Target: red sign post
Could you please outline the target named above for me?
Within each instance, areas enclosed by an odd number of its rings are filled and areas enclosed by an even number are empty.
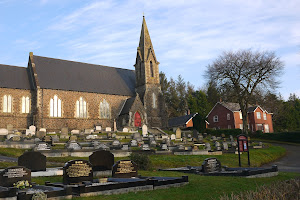
[[[240,134],[242,135],[238,135],[237,138],[238,147],[239,161],[239,165],[241,168],[241,165],[240,152],[247,152],[248,154],[248,166],[250,166],[249,148],[248,143],[248,137],[246,135]]]

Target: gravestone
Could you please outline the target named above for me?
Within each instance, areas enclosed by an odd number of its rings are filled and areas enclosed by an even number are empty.
[[[50,145],[54,144],[53,143],[52,137],[48,135],[47,135],[43,137],[42,141]]]
[[[97,139],[97,135],[89,135],[87,136],[86,137],[87,140],[92,140]]]
[[[101,126],[100,125],[96,125],[95,128],[96,131],[101,131]]]
[[[25,132],[26,136],[32,136],[36,134],[29,129],[25,129],[27,130]]]
[[[114,120],[114,129],[113,129],[116,133],[117,131],[117,125],[115,119]]]
[[[191,134],[187,134],[187,138],[191,138],[193,136]]]
[[[39,152],[33,151],[29,151],[24,153],[19,157],[18,158],[18,166],[23,166],[29,169],[33,172],[40,171],[46,171],[46,156]]]
[[[66,148],[69,150],[80,150],[83,148],[76,142],[70,142],[66,144]]]
[[[198,151],[199,150],[198,146],[195,145],[193,148],[193,151]]]
[[[14,130],[13,125],[9,124],[7,126],[8,133],[11,134],[15,131],[12,130]]]
[[[226,142],[221,143],[223,144],[223,148],[224,150],[228,150],[228,143]]]
[[[36,126],[32,125],[30,126],[29,127],[30,132],[31,131],[34,136],[36,132]]]
[[[93,172],[94,171],[100,171],[111,170],[113,165],[114,165],[114,156],[111,152],[103,150],[99,150],[94,152],[89,156],[89,161],[92,165]]]
[[[105,131],[107,132],[111,132],[111,127],[106,127]]]
[[[175,140],[176,138],[175,134],[171,134],[171,140]]]
[[[122,132],[126,132],[127,133],[128,132],[128,128],[123,128]]]
[[[69,141],[72,142],[76,142],[77,140],[77,136],[73,135],[72,134],[69,138]]]
[[[41,139],[46,136],[46,132],[42,131],[37,131],[36,136],[37,137]]]
[[[196,138],[197,140],[199,133],[196,129],[195,129],[193,129],[193,138]]]
[[[18,135],[12,134],[8,134],[6,137],[7,140],[9,140],[13,137]]]
[[[117,134],[116,136],[116,133],[112,133],[111,137],[112,135],[112,138],[116,138]]]
[[[129,149],[128,144],[123,144],[121,149],[125,151],[128,151]]]
[[[4,136],[8,135],[8,130],[6,129],[2,129],[4,128],[0,129],[0,135],[4,135]]]
[[[47,133],[46,132],[46,128],[40,128],[39,131]]]
[[[156,147],[157,143],[154,139],[150,141],[150,146],[152,147]]]
[[[178,150],[183,151],[185,151],[185,149],[184,145],[179,145],[178,148]]]
[[[93,131],[93,129],[85,129],[84,132],[84,134],[91,134]]]
[[[112,142],[112,146],[115,147],[120,147],[121,144],[119,140],[115,140]]]
[[[112,172],[112,177],[115,178],[126,178],[137,177],[138,175],[137,166],[133,161],[129,160],[122,160],[113,165]]]
[[[82,182],[87,181],[93,182],[93,175],[92,164],[86,160],[73,160],[68,162],[67,162],[63,168],[63,183],[64,185],[77,184],[82,184]]]
[[[143,137],[146,137],[148,134],[148,129],[146,125],[144,124],[142,127],[142,133]]]
[[[11,187],[15,186],[13,184],[18,182],[19,181],[26,181],[31,182],[31,171],[28,169],[24,167],[20,166],[15,166],[17,167],[11,167],[7,168],[0,172],[0,186],[7,187]]]
[[[219,142],[217,140],[214,145],[215,145],[217,151],[221,151],[221,147]]]
[[[207,137],[207,133],[203,133],[203,137],[206,138]]]
[[[58,142],[59,142],[59,137],[57,135],[53,135],[52,137],[52,141],[53,143]]]
[[[222,133],[221,136],[223,138],[225,138],[226,137],[224,133]]]
[[[130,145],[132,147],[137,147],[138,145],[137,140],[131,140]]]
[[[80,133],[80,131],[78,130],[72,130],[71,133],[71,135],[79,135]]]
[[[230,141],[233,142],[234,142],[233,136],[231,134],[230,136]]]
[[[61,135],[68,135],[68,131],[69,133],[68,128],[69,127],[65,127],[61,128]]]
[[[261,142],[258,143],[259,146],[263,146],[263,143]]]
[[[142,146],[142,150],[145,151],[150,151],[150,149],[149,144],[143,144]]]
[[[102,143],[98,144],[100,145],[94,146],[95,149],[103,150],[107,150],[106,151],[111,149],[106,145]]]
[[[212,141],[216,141],[217,140],[216,136],[213,136],[211,137]]]
[[[221,172],[222,170],[220,161],[216,158],[208,158],[206,159],[205,159],[202,165],[202,170],[204,173]]]
[[[176,130],[176,139],[181,139],[181,130],[182,129],[178,128]]]
[[[210,143],[205,143],[205,149],[209,151],[211,151],[211,147]]]
[[[45,143],[38,143],[37,145],[36,143],[35,149],[34,147],[35,151],[46,150],[51,150],[51,146],[49,144]]]
[[[141,136],[139,132],[135,132],[133,135],[133,137],[134,139],[141,138]]]
[[[97,140],[93,140],[92,142],[91,140],[91,145],[94,147],[100,145],[100,142]]]
[[[161,149],[167,151],[168,149],[168,148],[167,144],[162,144],[161,147]]]
[[[202,134],[199,134],[198,137],[198,142],[203,143],[203,138]]]

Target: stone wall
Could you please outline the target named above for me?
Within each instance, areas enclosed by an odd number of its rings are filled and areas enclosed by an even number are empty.
[[[36,124],[38,128],[44,127],[48,129],[60,129],[65,126],[69,127],[71,129],[78,129],[93,128],[95,124],[100,124],[103,128],[108,127],[113,127],[113,121],[117,118],[121,108],[125,100],[131,97],[127,96],[113,95],[92,93],[71,91],[67,91],[46,89],[38,89],[38,106],[38,113],[36,119]],[[50,117],[50,99],[54,97],[56,94],[62,102],[62,117]],[[76,102],[81,96],[87,103],[87,118],[76,118]],[[109,103],[110,107],[110,111],[111,115],[109,119],[101,119],[100,114],[100,103],[105,99]]]
[[[14,128],[19,129],[25,129],[32,124],[31,110],[30,113],[22,113],[22,98],[23,96],[27,97],[26,96],[30,97],[30,99],[32,99],[32,95],[30,90],[16,89],[4,88],[0,88],[0,128],[7,128],[8,123],[9,124],[13,125]],[[11,95],[12,97],[12,112],[10,113],[4,113],[3,110],[3,99],[4,95]],[[31,107],[32,109],[32,104]]]

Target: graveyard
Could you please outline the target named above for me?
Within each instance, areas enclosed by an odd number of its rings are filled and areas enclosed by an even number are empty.
[[[215,185],[214,181],[223,180],[235,181],[238,177],[247,177],[251,179],[240,181],[245,185],[253,180],[263,183],[260,179],[270,183],[274,180],[279,180],[296,176],[289,173],[278,173],[277,165],[267,169],[260,168],[260,166],[284,155],[286,149],[266,143],[247,139],[247,149],[251,159],[251,167],[248,166],[246,152],[240,152],[238,140],[232,135],[226,135],[216,136],[195,131],[183,131],[178,128],[173,131],[167,131],[159,130],[154,132],[145,126],[138,130],[132,130],[125,128],[121,131],[114,131],[110,128],[93,127],[95,129],[77,130],[70,130],[66,127],[56,132],[41,129],[37,131],[33,125],[22,133],[17,130],[9,129],[1,130],[0,154],[8,160],[0,163],[0,199],[29,199],[44,198],[53,199],[90,198],[94,199],[106,195],[118,195],[131,197],[133,193],[139,192],[140,197],[148,193],[161,194],[162,189],[166,189],[172,193],[178,190],[187,192],[183,188],[194,188],[199,181],[211,180],[211,184]],[[143,155],[150,159],[151,165],[143,169],[143,162],[131,160],[135,154]],[[241,166],[239,168],[238,153],[241,157]],[[190,193],[194,193],[192,189],[187,189]],[[265,177],[269,177],[267,181]]]

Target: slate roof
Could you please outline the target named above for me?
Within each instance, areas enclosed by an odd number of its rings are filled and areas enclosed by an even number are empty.
[[[84,63],[57,59],[33,55],[33,62],[35,63],[36,71],[40,87],[40,88],[64,90],[84,92],[91,92],[96,93],[131,96],[135,96],[135,74],[134,70],[123,69],[98,65]]]
[[[28,69],[24,67],[12,66],[8,65],[4,65],[0,64],[0,87],[3,88],[23,89],[25,89],[30,90],[31,88],[29,82],[27,70]]]
[[[197,114],[198,113],[194,114],[186,115],[182,116],[169,119],[168,124],[169,127],[177,127],[186,125],[187,122]]]
[[[127,99],[120,114],[120,115],[127,114],[129,113],[130,109],[133,104],[136,97],[132,97],[132,98]]]
[[[230,110],[234,112],[235,111],[240,111],[241,109],[240,110],[240,105],[238,103],[226,102],[220,102],[220,104],[224,106]],[[258,106],[249,105],[248,110],[248,112],[253,112]]]

